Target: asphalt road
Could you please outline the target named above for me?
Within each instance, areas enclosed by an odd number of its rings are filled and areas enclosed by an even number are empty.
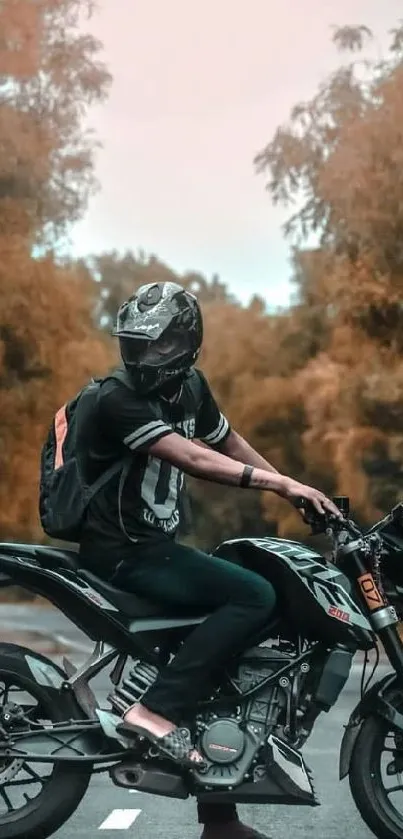
[[[357,702],[359,690],[359,667],[356,663],[344,692],[331,712],[318,720],[315,730],[303,751],[304,756],[314,774],[316,790],[321,803],[318,808],[240,805],[239,810],[242,820],[261,831],[278,839],[306,839],[314,835],[324,839],[369,839],[372,835],[362,822],[354,806],[347,781],[338,782],[338,758],[343,729],[352,708]],[[116,836],[116,831],[126,831],[126,835],[148,839],[196,839],[200,834],[200,827],[197,823],[195,804],[190,800],[185,802],[126,791],[113,786],[106,775],[96,775],[93,780],[81,805],[69,822],[53,836],[57,839],[93,839],[98,836]],[[44,633],[43,637],[52,637],[58,643],[74,645],[69,656],[74,662],[82,661],[88,641],[66,619],[54,610],[0,604],[0,625],[9,638],[12,631],[16,633],[25,630]],[[107,675],[102,674],[92,683],[101,702],[105,703],[108,686]],[[387,668],[387,663],[381,662],[382,674]]]

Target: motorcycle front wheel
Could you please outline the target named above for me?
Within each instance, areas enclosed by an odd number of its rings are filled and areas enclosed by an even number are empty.
[[[0,839],[46,839],[59,829],[74,812],[86,792],[92,773],[92,767],[78,763],[35,763],[22,758],[0,756]],[[53,723],[82,718],[83,714],[72,696],[38,683],[29,671],[25,658],[31,652],[23,647],[0,644],[0,719],[4,725],[4,716],[10,706],[19,708],[29,722],[51,728]],[[32,653],[40,663],[46,667],[47,659]]]
[[[378,839],[403,839],[403,735],[393,731],[385,720],[375,716],[365,719],[355,745],[350,766],[349,779],[351,792],[356,805],[364,821]],[[395,696],[396,706],[402,705],[401,697]],[[393,697],[388,697],[393,704]]]

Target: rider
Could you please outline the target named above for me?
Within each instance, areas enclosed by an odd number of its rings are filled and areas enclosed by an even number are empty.
[[[203,374],[194,368],[202,345],[203,325],[199,306],[195,296],[174,282],[159,282],[142,286],[118,311],[116,330],[124,367],[130,378],[131,388],[113,378],[101,384],[98,421],[93,440],[93,458],[104,468],[128,449],[133,453],[132,467],[121,489],[119,478],[110,482],[91,502],[80,550],[87,563],[108,576],[116,586],[168,606],[209,611],[211,615],[190,633],[174,658],[143,697],[142,702],[130,707],[118,729],[129,738],[141,734],[172,760],[185,767],[203,760],[179,727],[189,717],[196,701],[210,691],[217,668],[246,644],[248,639],[267,624],[276,602],[272,584],[254,572],[174,541],[180,518],[180,500],[184,473],[212,482],[272,491],[293,503],[298,497],[311,501],[319,512],[340,513],[323,493],[278,473],[233,429],[218,408]],[[231,822],[230,835],[234,837],[234,825],[240,826],[234,805],[199,805],[199,820],[209,825],[209,837],[215,824],[220,823],[219,834],[223,836],[224,822]],[[117,566],[108,566],[113,556],[119,560]]]

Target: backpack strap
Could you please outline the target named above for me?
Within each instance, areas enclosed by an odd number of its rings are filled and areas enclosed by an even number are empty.
[[[89,490],[89,501],[110,481],[112,477],[120,471],[132,457],[131,455],[125,457],[120,459],[114,463],[94,481]]]
[[[123,488],[123,484],[128,474],[133,458],[132,454],[128,454],[120,458],[100,475],[89,488],[88,493],[88,504],[92,499],[117,473],[121,472],[121,477],[119,485],[119,517],[121,521],[121,496]],[[124,370],[119,369],[103,378],[93,378],[90,384],[96,384],[100,385],[109,379],[116,379],[122,382],[128,387],[132,389],[129,377]],[[125,532],[124,525],[122,528]],[[124,479],[122,484],[122,476]]]
[[[89,501],[93,498],[111,479],[116,474],[132,461],[132,455],[128,454],[118,460],[114,463],[94,481],[89,490]],[[125,370],[121,369],[117,369],[110,374],[103,378],[92,379],[92,383],[100,385],[107,380],[112,378],[120,381],[128,387],[132,388],[129,377]]]
[[[109,481],[112,476],[121,471],[118,490],[118,512],[120,528],[128,540],[132,542],[137,542],[138,540],[130,536],[125,527],[122,514],[122,497],[125,483],[131,468],[133,461],[133,454],[131,453],[120,459],[114,464],[95,482],[94,487],[96,486],[95,493]],[[118,368],[103,378],[102,383],[110,379],[116,380],[122,383],[131,391],[136,391],[127,371],[123,368]]]

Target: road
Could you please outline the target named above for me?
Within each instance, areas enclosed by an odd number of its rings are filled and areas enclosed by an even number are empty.
[[[338,758],[343,729],[352,708],[356,703],[359,691],[360,667],[356,664],[344,691],[338,702],[331,712],[318,720],[315,730],[303,751],[304,756],[314,774],[316,790],[322,805],[316,808],[241,805],[239,809],[242,820],[277,839],[307,839],[314,834],[322,839],[340,839],[347,836],[351,839],[369,839],[372,835],[362,822],[354,806],[347,781],[340,783],[338,779]],[[91,839],[116,836],[116,831],[126,831],[126,835],[143,839],[196,839],[201,833],[195,814],[195,804],[191,801],[177,801],[119,789],[111,784],[107,776],[96,774],[80,807],[67,824],[54,835],[55,839]],[[49,653],[59,658],[60,650],[51,652],[52,644],[62,644],[70,648],[69,657],[76,663],[83,661],[88,641],[69,621],[54,610],[29,606],[0,604],[0,624],[8,640],[13,633],[17,643],[29,643],[30,636],[18,636],[22,630],[38,634],[31,639],[43,637],[43,643],[48,643]],[[92,684],[101,703],[105,703],[109,687],[107,674],[101,674]],[[388,666],[384,661],[380,666],[382,674]]]

